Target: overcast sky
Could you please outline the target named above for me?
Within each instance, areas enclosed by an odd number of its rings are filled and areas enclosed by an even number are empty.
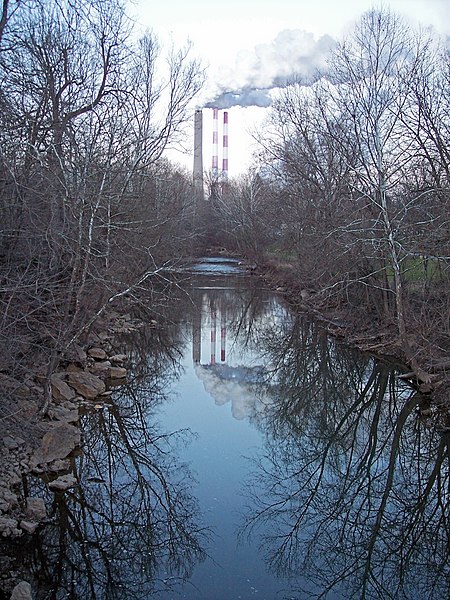
[[[373,7],[388,7],[415,25],[433,26],[443,37],[450,35],[450,0],[386,0],[380,3],[369,0],[229,0],[220,2],[212,0],[135,0],[131,9],[139,28],[152,30],[166,48],[173,42],[176,47],[182,46],[188,40],[193,44],[193,55],[200,58],[207,69],[207,85],[198,100],[200,106],[210,104],[225,108],[235,105],[266,105],[271,101],[267,93],[242,94],[242,90],[273,87],[287,79],[295,72],[307,76],[320,67],[330,45],[344,36],[363,12]],[[229,109],[229,134],[230,174],[235,175],[243,170],[251,160],[251,144],[246,130],[261,122],[267,108],[242,108],[236,106]],[[205,140],[210,134],[210,110],[204,110]],[[209,155],[204,151],[204,167],[209,168]],[[189,165],[190,157],[181,158],[185,165]]]

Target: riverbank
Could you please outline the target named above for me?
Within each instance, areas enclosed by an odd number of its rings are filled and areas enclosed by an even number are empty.
[[[0,434],[0,444],[4,458],[0,466],[0,524],[2,536],[22,540],[29,539],[33,532],[49,521],[48,510],[42,499],[27,496],[21,481],[30,473],[43,479],[51,490],[63,492],[77,485],[70,463],[70,456],[80,443],[79,417],[82,412],[101,410],[111,393],[111,388],[126,380],[127,356],[119,353],[120,348],[117,341],[122,334],[131,334],[142,326],[157,326],[155,321],[145,323],[131,318],[129,314],[110,313],[101,317],[83,347],[75,345],[52,377],[53,404],[44,420],[38,412],[43,402],[45,376],[42,369],[34,368],[26,382],[8,382],[15,385],[15,392],[3,397],[1,409],[4,426]],[[412,387],[422,393],[423,401],[418,406],[421,415],[432,418],[435,424],[449,425],[448,381],[446,370],[434,373],[431,382],[420,381],[408,374],[408,366],[397,339],[394,325],[377,321],[353,307],[333,305],[325,301],[321,295],[310,289],[304,290],[290,265],[274,264],[259,265],[242,262],[249,272],[262,279],[283,298],[293,311],[310,315],[331,335],[343,342],[379,358],[395,362]],[[0,584],[0,589],[8,599],[13,588],[20,580],[20,570],[13,576],[4,577]],[[3,375],[3,387],[8,379]]]
[[[266,284],[279,293],[292,310],[310,315],[325,328],[328,333],[342,342],[363,352],[369,353],[380,359],[396,363],[400,372],[399,376],[419,392],[426,395],[432,402],[446,413],[446,427],[450,428],[450,356],[441,343],[431,339],[424,340],[422,345],[416,345],[417,358],[421,368],[422,378],[416,373],[400,343],[395,323],[381,320],[379,316],[349,304],[332,302],[329,298],[319,292],[303,287],[297,276],[293,265],[288,262],[271,260],[258,263],[253,271],[264,280]]]
[[[0,372],[0,385],[3,392],[0,396],[0,412],[1,416],[0,445],[2,456],[0,464],[0,539],[23,542],[50,519],[50,507],[46,506],[43,499],[29,495],[25,481],[30,475],[42,478],[50,489],[56,492],[65,492],[79,484],[73,474],[71,457],[80,445],[81,439],[79,419],[83,412],[101,410],[108,401],[113,388],[124,384],[127,380],[128,356],[117,351],[117,341],[123,335],[131,334],[145,324],[127,314],[121,315],[115,311],[101,317],[83,346],[75,344],[63,355],[56,371],[51,378],[52,402],[46,415],[40,414],[44,402],[45,366],[33,365],[27,381],[18,381],[4,372]],[[12,565],[10,557],[0,550],[0,599],[9,598],[13,590],[25,578],[17,565]],[[23,584],[18,593],[23,593]]]

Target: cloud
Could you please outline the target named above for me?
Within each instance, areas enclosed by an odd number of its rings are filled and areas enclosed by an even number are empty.
[[[216,108],[223,109],[230,108],[234,106],[251,106],[266,107],[270,106],[272,101],[269,93],[269,89],[244,88],[237,91],[225,91],[221,93],[212,101],[205,104],[205,108]]]
[[[300,78],[311,83],[317,79],[319,72],[323,74],[327,67],[327,60],[336,43],[332,37],[325,35],[316,40],[313,34],[304,30],[282,30],[270,44],[258,44],[253,50],[238,53],[234,68],[222,68],[218,75],[218,85],[219,91],[215,98],[206,104],[206,107],[229,108],[233,106],[269,106],[271,102],[270,90],[279,87],[285,87],[294,80]]]

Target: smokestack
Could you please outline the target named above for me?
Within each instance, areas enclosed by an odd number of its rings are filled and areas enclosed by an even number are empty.
[[[212,173],[215,178],[218,174],[218,108],[213,108],[213,142],[212,165]]]
[[[201,108],[195,111],[194,124],[194,158],[193,175],[194,193],[196,199],[203,200],[204,198],[203,169],[203,153],[202,149],[203,137],[203,117]]]
[[[228,112],[225,111],[223,114],[223,146],[222,169],[222,176],[224,181],[228,181]]]

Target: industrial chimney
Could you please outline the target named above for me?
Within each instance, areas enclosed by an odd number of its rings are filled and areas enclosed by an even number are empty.
[[[217,179],[218,173],[218,109],[213,107],[213,137],[212,144],[213,142],[212,161],[212,172],[213,178]]]
[[[193,178],[194,191],[195,199],[199,201],[204,200],[203,166],[203,116],[201,108],[195,111],[194,126],[194,155]]]
[[[222,167],[222,177],[224,183],[228,180],[228,112],[225,111],[223,114],[223,144]]]

